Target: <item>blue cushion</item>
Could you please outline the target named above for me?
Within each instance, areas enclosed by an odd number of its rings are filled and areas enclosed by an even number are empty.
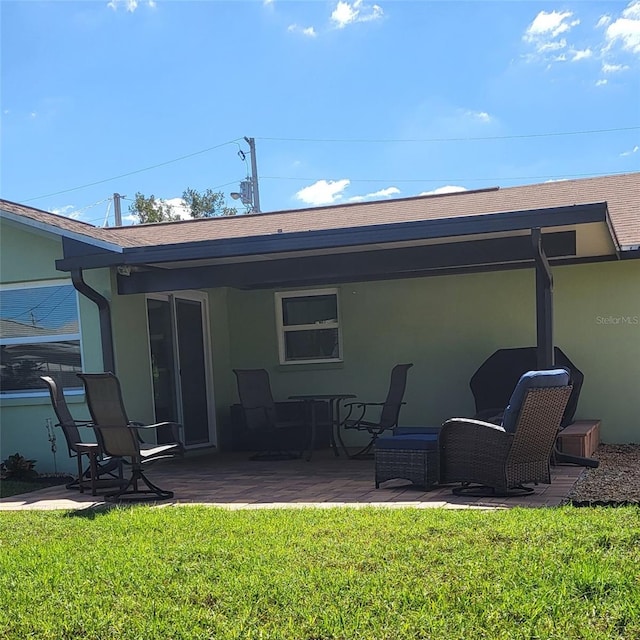
[[[502,426],[507,432],[511,432],[515,431],[517,421],[527,390],[531,388],[543,388],[565,386],[569,384],[569,373],[564,369],[553,369],[549,370],[530,371],[522,375],[515,388],[512,394],[508,405],[504,412]]]
[[[438,443],[438,436],[435,434],[416,434],[414,435],[402,435],[387,437],[381,437],[376,440],[375,448],[384,449],[426,450],[433,450],[437,449]]]
[[[432,435],[438,435],[440,431],[440,426],[399,426],[394,428],[393,432],[394,436],[409,435],[423,435],[427,434]]]

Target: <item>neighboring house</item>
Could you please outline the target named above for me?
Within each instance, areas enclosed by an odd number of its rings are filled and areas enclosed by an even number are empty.
[[[115,370],[121,380],[130,417],[141,420],[177,419],[184,422],[188,447],[228,443],[230,406],[237,401],[233,368],[268,368],[276,400],[303,393],[348,392],[365,401],[384,399],[392,364],[413,361],[400,422],[407,425],[438,424],[450,416],[474,414],[468,379],[496,348],[538,345],[543,366],[553,343],[561,348],[586,375],[576,417],[602,419],[601,439],[610,442],[640,442],[640,173],[252,215],[105,229],[0,199],[1,230],[0,347],[2,351],[1,456],[16,452],[37,459],[40,470],[54,467],[44,422],[53,415],[38,375],[53,374],[63,382],[74,415],[88,417],[76,371]],[[58,433],[58,468],[69,468],[62,438]],[[544,277],[551,264],[553,295]]]

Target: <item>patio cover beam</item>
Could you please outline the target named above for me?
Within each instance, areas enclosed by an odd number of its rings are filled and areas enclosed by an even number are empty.
[[[415,277],[443,269],[467,268],[471,270],[489,265],[508,267],[525,264],[532,265],[531,241],[529,235],[427,245],[414,247],[308,256],[193,267],[166,269],[156,268],[146,271],[132,271],[128,276],[118,275],[118,293],[123,294],[146,293],[174,290],[228,286],[247,289],[325,283],[405,277]],[[554,257],[574,256],[576,251],[576,238],[574,230],[545,234],[540,238],[547,254]]]

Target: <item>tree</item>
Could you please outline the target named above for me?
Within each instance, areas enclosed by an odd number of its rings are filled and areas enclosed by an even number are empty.
[[[171,206],[159,199],[156,199],[154,195],[147,197],[137,191],[133,204],[129,205],[129,212],[138,217],[139,223],[143,224],[147,223],[168,222],[180,219],[179,215],[173,213]]]
[[[188,188],[183,192],[182,199],[192,218],[204,218],[222,216],[232,216],[237,214],[237,209],[225,206],[224,194],[207,189],[202,193],[194,189]],[[129,212],[138,218],[139,223],[169,222],[181,219],[180,215],[174,212],[173,207],[165,201],[158,199],[153,195],[147,197],[137,191],[133,204],[129,205]]]
[[[214,192],[210,189],[207,189],[202,193],[188,187],[183,193],[182,198],[186,205],[189,207],[191,216],[194,218],[225,216],[232,216],[238,214],[235,208],[225,206],[224,194],[221,192]]]

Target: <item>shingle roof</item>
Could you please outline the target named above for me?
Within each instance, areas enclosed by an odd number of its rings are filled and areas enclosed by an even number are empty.
[[[230,217],[203,219],[103,229],[64,217],[0,200],[0,208],[48,224],[125,247],[137,247],[178,244],[188,242],[267,235],[271,234],[359,227],[382,224],[453,218],[486,214],[567,206],[600,202],[607,202],[611,223],[619,243],[623,247],[640,245],[640,172],[619,175],[551,182],[529,185],[362,203],[349,204]]]

